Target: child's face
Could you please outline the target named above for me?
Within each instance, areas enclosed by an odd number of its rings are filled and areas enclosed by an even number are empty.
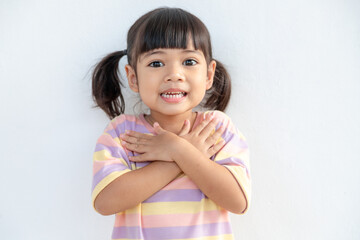
[[[152,113],[156,112],[166,115],[175,115],[184,113],[190,111],[200,103],[204,97],[206,90],[211,89],[216,65],[215,61],[211,61],[208,66],[202,51],[194,49],[192,42],[186,49],[155,49],[141,55],[137,62],[137,75],[129,65],[126,66],[126,70],[130,88],[134,91],[139,93],[142,100],[151,110]]]

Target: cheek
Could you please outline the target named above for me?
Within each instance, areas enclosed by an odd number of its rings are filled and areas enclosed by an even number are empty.
[[[201,70],[197,71],[197,75],[196,75],[198,80],[201,81],[206,81],[208,78],[208,72],[206,67],[203,67]]]
[[[139,85],[139,94],[142,101],[143,102],[147,105],[151,103],[152,101],[156,100],[157,94],[157,90],[156,85],[151,83],[151,81],[147,81],[145,82],[140,82]]]
[[[144,72],[140,75],[138,75],[138,79],[139,85],[142,89],[147,90],[145,89],[151,88],[151,89],[155,88],[155,87],[158,82],[159,77],[158,75],[154,73],[149,71],[150,72]]]

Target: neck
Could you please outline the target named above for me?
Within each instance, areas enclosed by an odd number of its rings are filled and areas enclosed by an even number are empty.
[[[146,120],[153,126],[154,122],[158,122],[161,127],[166,130],[176,134],[179,134],[184,124],[185,120],[189,120],[191,128],[192,128],[196,118],[196,113],[191,111],[186,112],[182,114],[176,115],[165,115],[155,112],[151,111],[150,115],[147,115]]]

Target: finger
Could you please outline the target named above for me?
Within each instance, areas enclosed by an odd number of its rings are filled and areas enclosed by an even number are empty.
[[[194,129],[191,131],[195,134],[200,134],[200,133],[209,123],[212,119],[213,118],[213,114],[208,114],[204,116],[204,120]]]
[[[151,161],[155,161],[150,158],[152,158],[150,154],[148,153],[143,153],[145,154],[141,154],[136,156],[129,156],[130,161],[138,162]]]
[[[145,139],[134,137],[126,135],[123,135],[119,137],[124,141],[128,142],[129,143],[144,143],[148,140]]]
[[[125,148],[131,151],[137,152],[138,153],[142,153],[147,152],[148,149],[147,146],[144,145],[140,143],[131,143],[124,141],[123,140],[122,144]]]
[[[224,132],[226,128],[222,125],[215,131],[215,133],[208,137],[205,141],[205,143],[206,143],[210,146],[216,143],[222,135]]]
[[[224,140],[222,140],[216,144],[210,148],[209,147],[208,154],[209,155],[210,155],[209,157],[213,156],[215,154],[222,148],[223,148],[226,143]]]
[[[150,139],[146,139],[141,137],[136,137],[129,135],[125,134],[121,134],[120,137],[123,140],[129,143],[144,143],[148,141]]]
[[[153,126],[156,134],[161,134],[166,132],[167,131],[162,128],[161,127],[158,122],[155,122]]]
[[[211,119],[207,125],[203,128],[199,134],[201,136],[207,137],[209,136],[213,133],[218,122],[218,120],[216,119]]]
[[[152,137],[151,135],[138,132],[129,130],[126,130],[124,135],[135,137],[140,138],[146,139],[150,139]]]
[[[189,133],[190,129],[190,122],[189,120],[185,120],[184,123],[184,124],[179,134],[179,136],[183,136]]]

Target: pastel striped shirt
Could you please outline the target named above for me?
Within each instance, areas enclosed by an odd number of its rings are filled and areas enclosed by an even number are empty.
[[[111,239],[121,240],[140,239],[152,240],[173,239],[211,240],[234,239],[227,211],[210,200],[186,175],[182,174],[146,200],[133,208],[115,214],[115,222]],[[99,138],[96,145],[93,162],[92,202],[94,203],[97,196],[105,187],[121,175],[133,170],[146,166],[149,162],[136,163],[129,160],[128,156],[134,155],[134,153],[126,150],[122,147],[119,136],[127,130],[131,130],[148,134],[154,134],[153,127],[144,119],[144,115],[135,116],[123,114],[112,120]],[[217,128],[223,125],[226,129],[221,137],[227,143],[220,151],[209,159],[227,168],[235,178],[246,196],[247,203],[246,212],[249,207],[251,191],[248,146],[243,135],[235,128],[228,116],[219,111],[214,111],[219,121]],[[194,125],[195,128],[203,119],[205,115],[213,111],[198,112]]]

